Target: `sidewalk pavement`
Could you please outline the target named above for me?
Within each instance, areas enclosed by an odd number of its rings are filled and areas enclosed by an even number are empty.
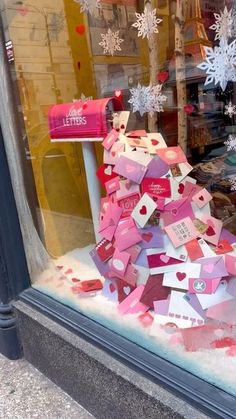
[[[24,359],[15,361],[11,361],[0,354],[0,419],[32,419],[36,418],[41,419],[96,419],[91,415],[57,386],[49,380]]]

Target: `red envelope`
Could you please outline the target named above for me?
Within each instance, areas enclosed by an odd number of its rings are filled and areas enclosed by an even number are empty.
[[[203,251],[202,250],[199,244],[197,239],[194,239],[185,244],[185,247],[188,253],[188,255],[191,261],[193,261],[202,257],[204,257]]]
[[[157,274],[155,275],[150,275],[148,279],[140,299],[140,302],[153,309],[154,309],[154,305],[153,302],[156,301],[162,300],[167,298],[170,292],[170,288],[162,285],[163,275],[164,274]]]
[[[100,181],[103,186],[105,186],[105,183],[112,179],[113,178],[117,176],[117,174],[113,173],[113,165],[103,164],[97,169],[96,174]]]

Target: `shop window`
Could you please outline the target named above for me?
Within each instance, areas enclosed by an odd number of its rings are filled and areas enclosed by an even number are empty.
[[[33,287],[158,355],[235,395],[236,337],[235,323],[236,317],[236,213],[235,202],[236,178],[235,89],[236,45],[235,32],[236,6],[234,1],[211,1],[61,0],[21,1],[7,0],[1,10],[11,79],[17,101],[10,104],[15,110],[15,120],[21,128],[11,130],[12,148],[6,143],[11,172],[23,175],[25,188],[19,183],[15,192]],[[32,178],[27,178],[25,168],[31,164]],[[25,229],[32,240],[30,249],[24,233]],[[35,190],[35,200],[28,192]]]

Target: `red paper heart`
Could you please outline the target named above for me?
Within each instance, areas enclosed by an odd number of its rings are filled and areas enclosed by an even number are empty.
[[[178,272],[177,271],[176,276],[179,281],[183,281],[185,279],[186,275],[187,274],[180,272]]]
[[[76,32],[80,35],[83,35],[85,32],[85,25],[82,24],[80,25],[75,28]]]
[[[204,201],[204,197],[202,196],[200,196],[199,199],[200,201]]]
[[[142,236],[143,240],[147,242],[150,242],[153,237],[153,235],[150,231],[149,233],[143,233]]]
[[[145,205],[143,205],[139,212],[140,212],[141,215],[146,215],[147,213],[147,209]]]
[[[184,112],[188,115],[192,114],[194,110],[194,106],[192,104],[188,104],[184,106]]]
[[[177,209],[174,209],[170,212],[172,212],[172,214],[176,215],[178,211]]]
[[[207,236],[212,236],[216,234],[215,231],[212,226],[209,226],[205,233]]]
[[[184,190],[184,186],[181,182],[179,185],[178,192],[179,194],[183,194]]]
[[[120,129],[125,129],[125,125],[123,123],[120,127]]]
[[[157,80],[161,82],[162,83],[163,83],[169,78],[169,74],[168,71],[161,71],[163,72],[159,72],[157,76]]]
[[[155,139],[152,139],[151,142],[153,146],[155,146],[159,144],[159,141]]]
[[[113,293],[116,289],[114,285],[114,284],[111,283],[109,286],[110,292]]]

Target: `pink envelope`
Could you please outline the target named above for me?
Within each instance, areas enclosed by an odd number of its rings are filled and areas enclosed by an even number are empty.
[[[142,303],[140,303],[140,299],[144,289],[144,285],[140,285],[130,294],[129,294],[127,298],[120,303],[118,307],[118,310],[120,314],[132,314],[140,312],[145,312],[149,310],[149,307]]]
[[[187,161],[185,154],[182,149],[178,146],[176,147],[170,147],[159,149],[156,150],[156,152],[161,159],[169,165],[177,164],[178,163],[182,163]]]
[[[207,310],[207,317],[221,322],[227,323],[227,324],[232,326],[236,325],[236,299],[231,299],[212,306]]]
[[[100,227],[99,232],[103,238],[107,238],[106,239],[111,241],[113,237],[117,227],[119,221],[123,211],[124,210],[117,205],[110,202],[109,202],[105,213],[101,215],[100,222]]]
[[[112,129],[108,134],[102,143],[103,147],[107,150],[109,150],[117,139],[119,135],[119,132],[114,129]]]
[[[172,243],[176,248],[192,240],[197,237],[198,237],[199,234],[195,228],[195,227],[190,217],[187,217],[165,227],[165,230],[168,235],[168,236]]]
[[[111,261],[111,268],[114,272],[119,274],[120,275],[124,276],[126,270],[130,259],[130,254],[124,251],[121,252],[117,249],[116,248]]]
[[[212,279],[221,277],[221,278],[229,275],[227,270],[226,269],[224,259],[222,256],[218,256],[214,257],[197,259],[195,263],[201,264],[202,268],[201,267],[200,278],[204,279],[207,278]]]
[[[232,255],[230,255],[226,254],[225,257],[225,262],[226,268],[229,274],[234,275],[236,275],[236,256]]]
[[[118,273],[118,271],[115,272],[111,270],[110,272],[109,270],[108,276],[109,278],[113,278],[116,277],[124,281],[133,287],[135,287],[139,276],[139,271],[136,267],[131,264],[130,263],[127,267],[127,268],[124,275]]]
[[[117,191],[118,189],[119,191],[120,185],[119,178],[118,176],[114,178],[105,183],[105,186],[107,194],[109,194],[109,195]]]
[[[164,206],[164,211],[161,215],[161,219],[163,220],[165,226],[174,223],[183,219],[184,218],[189,217],[193,220],[195,218],[190,201],[186,198],[180,199],[172,202]]]
[[[214,294],[221,280],[221,278],[216,278],[208,279],[210,278],[200,279],[202,278],[196,279],[190,278],[189,281],[189,292],[195,294]]]
[[[119,153],[124,151],[124,144],[119,141],[116,141],[112,146],[110,150],[108,150],[104,149],[104,163],[107,164],[115,165],[119,158]]]
[[[142,238],[139,233],[134,221],[130,218],[119,224],[119,225],[116,230],[115,237],[115,244],[120,251],[124,250],[142,241]]]
[[[147,170],[147,167],[136,161],[130,159],[122,155],[118,159],[113,171],[121,176],[125,177],[138,184],[142,183],[143,177],[144,177]]]
[[[203,208],[206,204],[212,200],[212,195],[204,188],[192,196],[192,201],[196,203],[196,204],[199,208]]]
[[[182,196],[183,198],[188,197],[189,201],[191,201],[192,197],[197,193],[202,190],[202,188],[196,184],[193,183],[189,181],[186,181],[184,185],[184,188]]]

